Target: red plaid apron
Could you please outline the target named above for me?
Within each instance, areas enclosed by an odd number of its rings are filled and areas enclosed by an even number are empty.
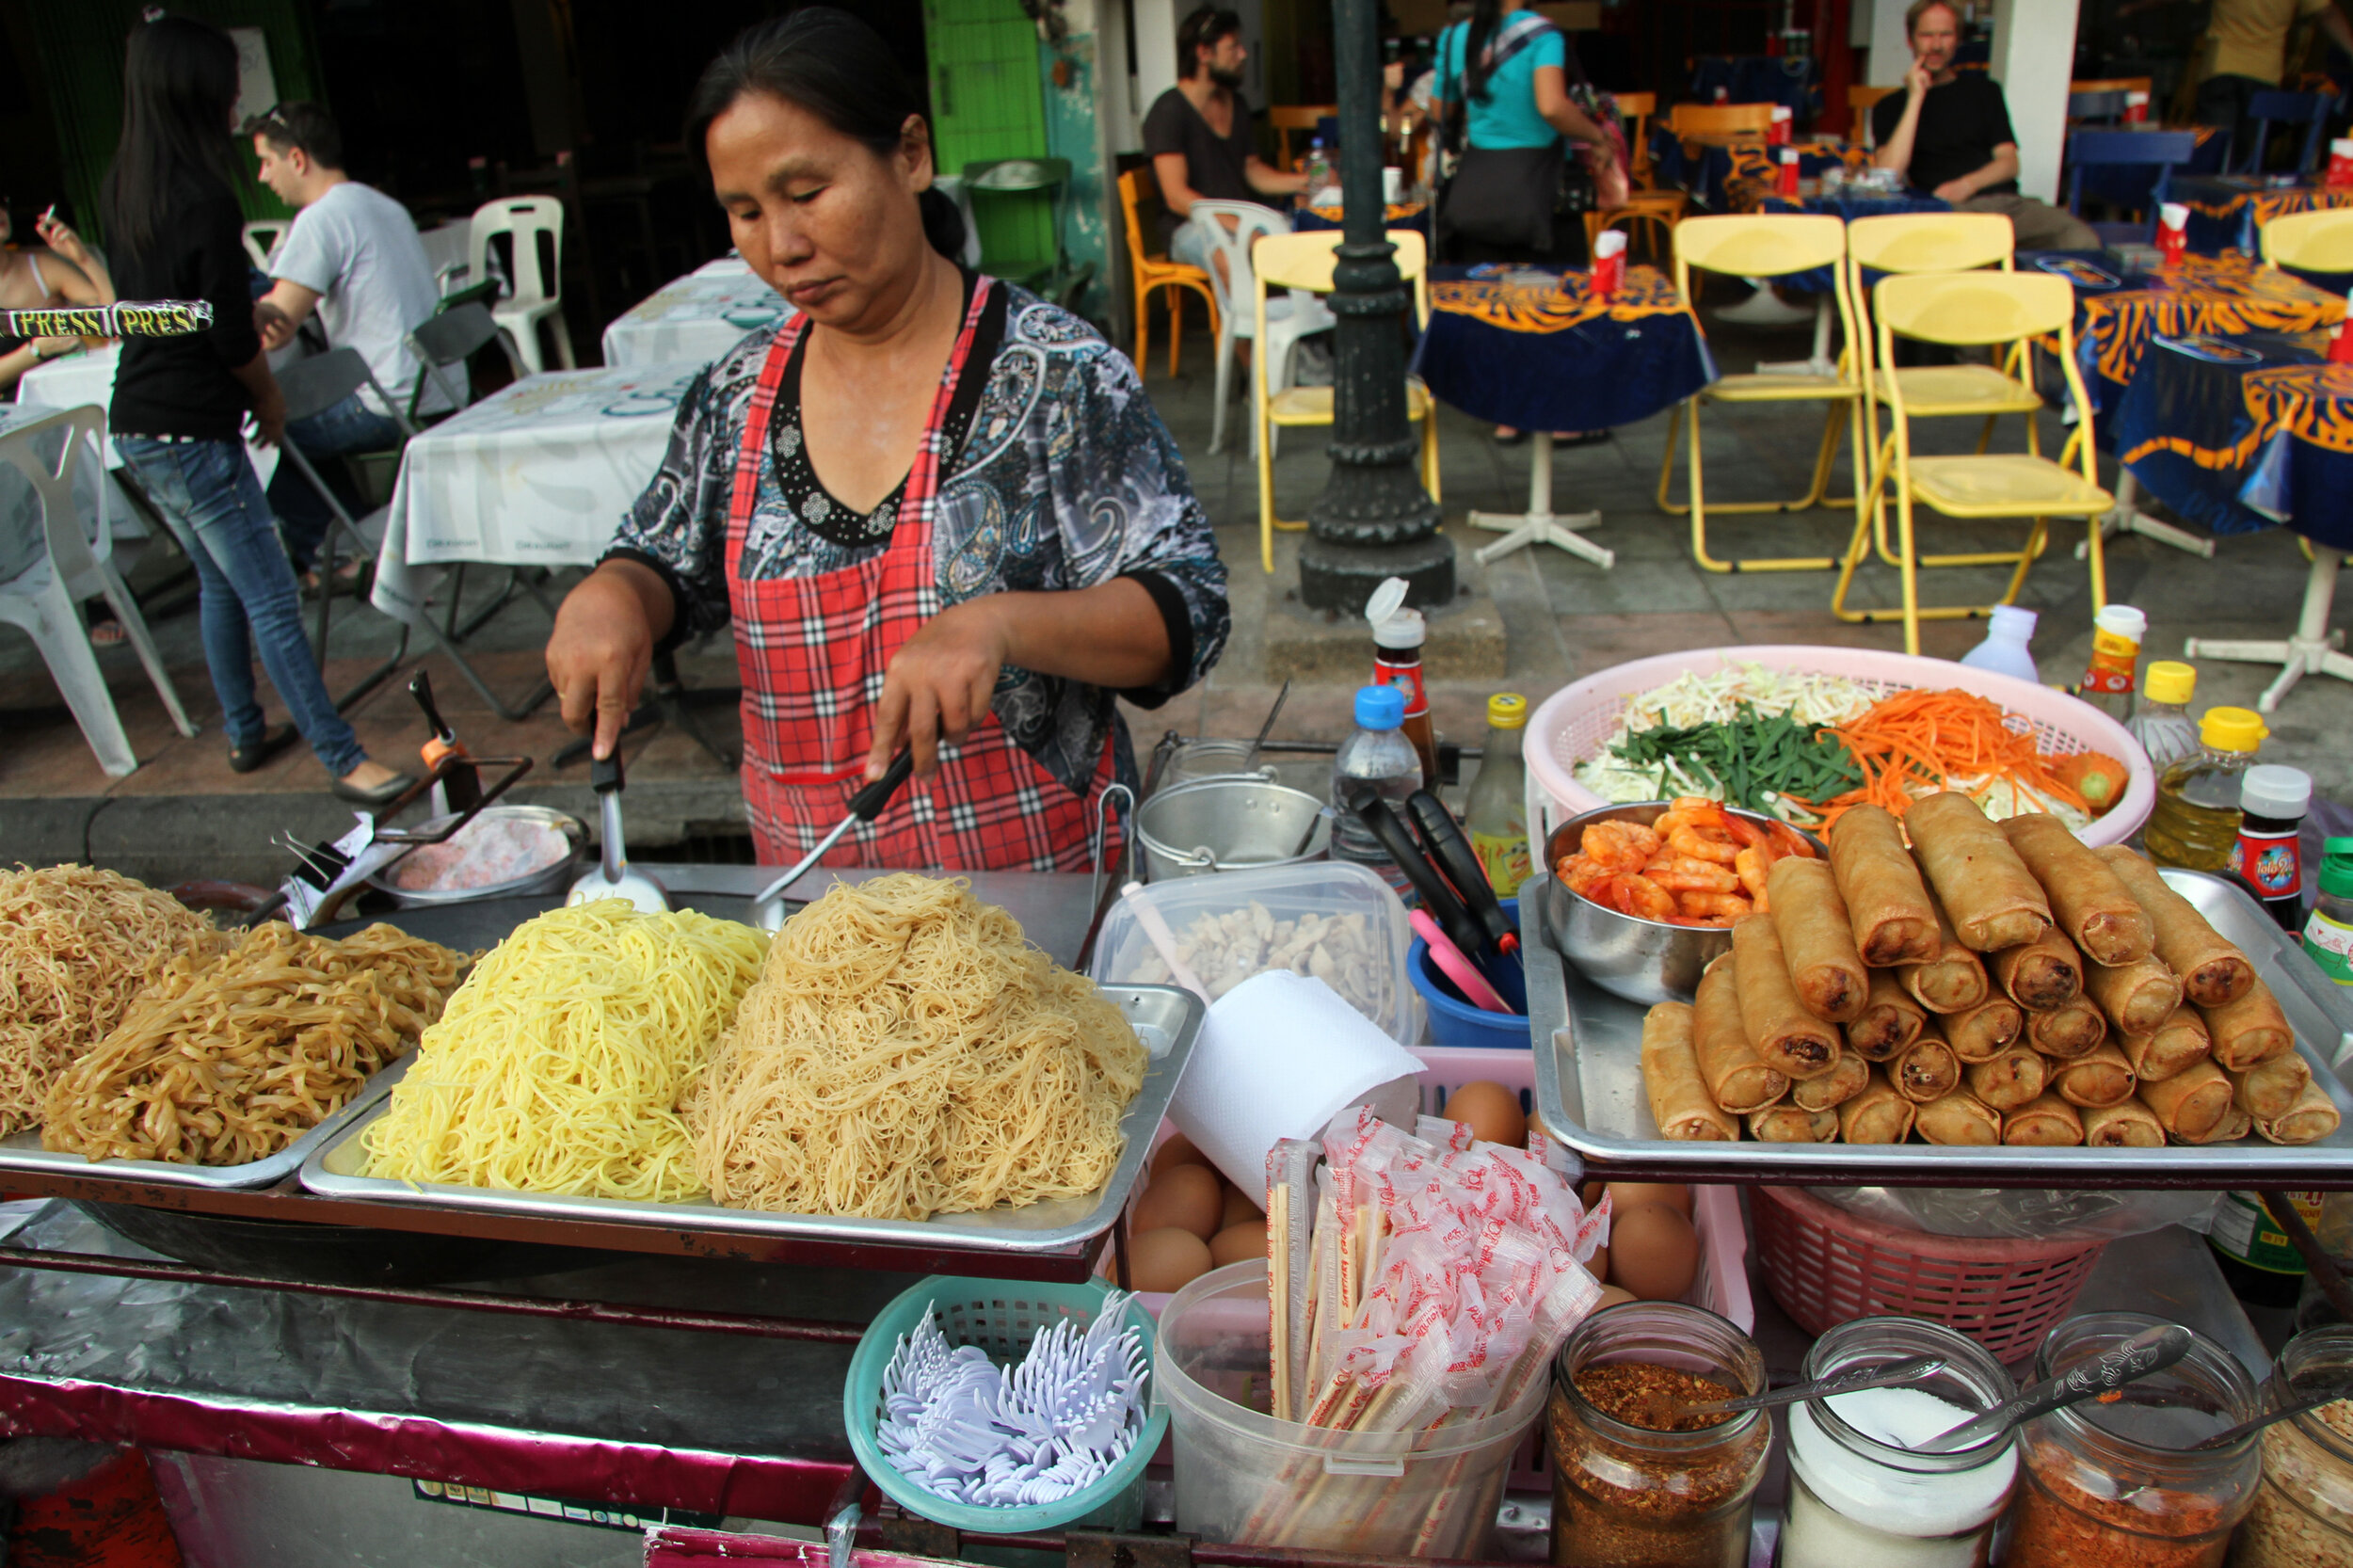
[[[741,573],[741,553],[756,503],[777,388],[808,318],[797,315],[777,331],[749,406],[732,488],[725,568],[743,684],[744,792],[763,864],[797,860],[847,814],[872,745],[872,719],[890,660],[913,633],[942,608],[932,547],[947,415],[993,283],[979,282],[939,385],[888,547],[872,560],[841,570],[798,578],[748,581]],[[1085,797],[1077,796],[1013,742],[991,712],[960,744],[942,743],[934,777],[911,779],[874,824],[857,824],[823,863],[914,869],[1078,871],[1089,869],[1090,803],[1113,778],[1112,736]]]

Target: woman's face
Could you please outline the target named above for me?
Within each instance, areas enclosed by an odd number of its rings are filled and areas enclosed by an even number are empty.
[[[889,314],[910,286],[928,250],[916,197],[932,183],[931,153],[920,120],[909,119],[909,134],[893,152],[882,156],[799,105],[755,91],[740,97],[710,125],[705,145],[715,194],[727,213],[734,244],[749,266],[818,324],[849,328]]]

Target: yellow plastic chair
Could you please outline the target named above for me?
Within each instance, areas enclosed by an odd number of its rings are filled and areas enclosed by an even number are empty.
[[[1721,376],[1676,408],[1671,417],[1657,494],[1658,507],[1672,514],[1690,513],[1693,559],[1712,572],[1835,569],[1840,561],[1832,556],[1714,558],[1708,550],[1699,409],[1705,403],[1780,403],[1815,400],[1828,405],[1810,488],[1793,501],[1711,504],[1718,514],[1788,513],[1822,504],[1843,423],[1852,427],[1857,454],[1852,504],[1862,501],[1867,466],[1857,332],[1848,294],[1833,286],[1845,345],[1836,373],[1826,376],[1804,371],[1738,374]],[[1835,276],[1846,256],[1846,224],[1834,216],[1753,215],[1689,217],[1674,230],[1674,278],[1679,295],[1690,297],[1692,270],[1767,280],[1828,266]],[[1677,423],[1688,418],[1690,503],[1681,506],[1671,502]]]
[[[2045,540],[2051,517],[2088,519],[2088,550],[2094,611],[2105,603],[2105,564],[2099,520],[2116,502],[2098,483],[2090,401],[2076,364],[2073,325],[2075,294],[2067,280],[2052,275],[1977,271],[1885,277],[1871,293],[1877,360],[1890,364],[1896,336],[1953,346],[2001,347],[2053,336],[2068,390],[2081,416],[2057,462],[2035,452],[1913,457],[1911,449],[1911,413],[1900,376],[1888,382],[1888,408],[1893,423],[1891,472],[1897,515],[1901,609],[1848,611],[1843,606],[1855,571],[1870,552],[1870,518],[1860,511],[1833,600],[1842,618],[1869,622],[1902,619],[1907,653],[1918,653],[1920,620],[1987,616],[1988,605],[1922,607],[1918,601],[1914,513],[1919,503],[1955,520],[2031,519],[2031,528],[2020,551],[2000,558],[2016,563],[1999,604],[2012,603]]]
[[[2260,247],[2263,262],[2273,266],[2329,273],[2353,272],[2353,209],[2320,209],[2277,217],[2260,228]]]
[[[1273,572],[1273,530],[1301,531],[1307,523],[1275,518],[1273,472],[1276,430],[1286,427],[1329,425],[1334,422],[1334,388],[1291,386],[1270,394],[1262,359],[1255,354],[1251,376],[1257,432],[1257,471],[1262,567]],[[1256,242],[1251,252],[1257,341],[1266,342],[1269,290],[1300,289],[1326,295],[1333,289],[1337,248],[1344,236],[1338,232],[1324,231],[1301,233],[1262,235]],[[1419,377],[1407,376],[1407,415],[1421,425],[1421,478],[1433,502],[1442,499],[1434,405]],[[1425,237],[1420,230],[1392,229],[1385,235],[1395,248],[1394,261],[1401,277],[1412,283],[1417,324],[1426,329],[1430,313]]]

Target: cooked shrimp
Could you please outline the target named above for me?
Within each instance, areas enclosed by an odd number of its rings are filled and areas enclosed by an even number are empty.
[[[1685,920],[1705,920],[1714,923],[1729,923],[1753,912],[1750,901],[1737,894],[1726,892],[1683,891],[1674,895],[1678,915]]]
[[[1652,828],[1630,822],[1607,820],[1587,824],[1581,836],[1580,854],[1613,871],[1635,872],[1660,850],[1660,838]]]
[[[1654,831],[1663,837],[1679,827],[1701,824],[1713,825],[1721,820],[1721,807],[1715,801],[1700,796],[1678,797],[1651,825]]]
[[[1673,920],[1677,913],[1677,896],[1644,874],[1622,873],[1612,878],[1609,885],[1610,897],[1601,901],[1623,913],[1652,920]]]
[[[1667,846],[1677,856],[1705,860],[1729,865],[1735,861],[1739,847],[1729,836],[1720,837],[1696,824],[1675,827],[1668,836]]]
[[[1766,848],[1752,846],[1740,850],[1736,857],[1735,868],[1740,881],[1754,901],[1756,908],[1761,911],[1767,907],[1767,884],[1769,872],[1774,856]]]
[[[1742,884],[1733,867],[1705,859],[1684,856],[1661,856],[1645,867],[1642,873],[1662,888],[1674,891],[1737,892]]]

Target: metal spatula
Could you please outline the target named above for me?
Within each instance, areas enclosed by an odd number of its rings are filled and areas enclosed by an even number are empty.
[[[620,799],[624,779],[621,757],[617,747],[610,757],[591,761],[590,780],[600,802],[601,862],[576,881],[566,899],[568,905],[607,898],[626,899],[642,912],[656,913],[669,910],[665,888],[654,877],[628,868]]]

